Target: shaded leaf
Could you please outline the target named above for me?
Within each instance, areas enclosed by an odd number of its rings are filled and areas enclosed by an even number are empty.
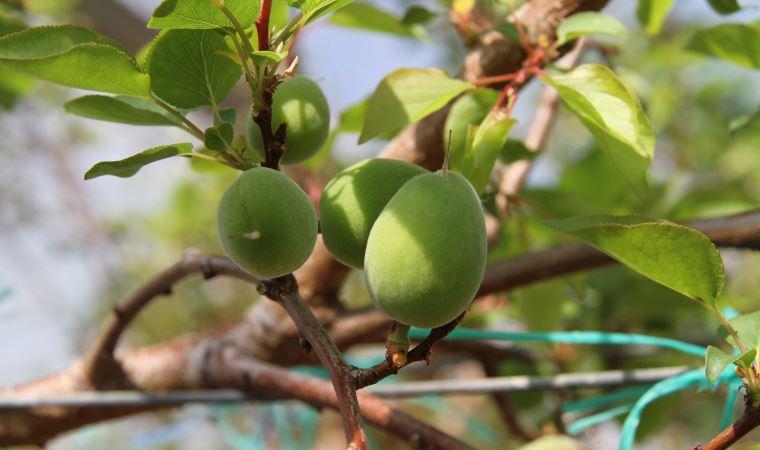
[[[489,181],[496,161],[506,141],[512,126],[517,122],[501,111],[489,114],[474,134],[472,145],[467,148],[461,167],[461,172],[468,179],[479,194],[483,192]]]
[[[729,322],[736,332],[744,345],[748,348],[754,348],[760,346],[760,310],[752,313],[742,315],[729,320]],[[731,336],[727,337],[727,339],[730,343],[736,347],[738,347]]]
[[[707,236],[697,230],[666,221],[633,216],[612,216],[598,215],[550,221],[546,224],[560,231],[579,237],[589,244],[612,257],[629,268],[692,299],[702,302],[708,306],[713,306],[723,286],[724,280],[724,272],[723,263],[719,253]]]
[[[0,66],[0,108],[10,109],[19,98],[31,91],[35,84],[35,81],[27,76]]]
[[[91,179],[105,175],[111,175],[124,178],[130,177],[139,171],[143,166],[160,160],[179,155],[188,154],[192,152],[193,144],[185,143],[180,144],[159,146],[149,149],[125,159],[117,161],[106,161],[95,164],[85,175],[85,180]]]
[[[500,153],[500,158],[503,163],[510,164],[522,160],[531,160],[538,156],[538,152],[532,151],[526,147],[524,143],[521,141],[513,139],[507,139]]]
[[[154,11],[147,28],[184,29],[196,29],[229,28],[233,26],[218,6],[211,0],[164,0]],[[241,24],[245,28],[251,27],[256,20],[259,10],[259,2],[248,0],[224,0],[224,4]]]
[[[204,132],[204,144],[208,149],[218,151],[224,151],[231,146],[234,139],[234,131],[233,127],[230,123],[224,122],[218,126],[209,128]]]
[[[415,35],[413,26],[404,25],[398,17],[386,11],[367,3],[355,3],[350,4],[335,12],[329,19],[332,24],[345,27],[409,37]]]
[[[725,368],[732,364],[737,357],[733,355],[724,353],[723,351],[716,347],[712,346],[708,346],[707,349],[705,361],[705,373],[708,380],[712,382],[716,381]]]
[[[26,29],[27,25],[22,21],[16,18],[4,14],[0,10],[0,36],[17,32]]]
[[[212,30],[166,30],[159,34],[154,43],[148,58],[148,68],[153,92],[168,103],[181,108],[193,108],[205,105],[216,105],[224,99],[242,74],[242,69],[236,64],[218,53],[232,50],[228,42],[220,35]]]
[[[637,98],[631,89],[615,76],[611,70],[601,65],[590,64],[580,66],[569,73],[547,76],[542,80],[556,88],[566,107],[575,113],[594,136],[616,166],[628,180],[634,190],[641,191],[646,184],[646,172],[653,157],[655,144],[653,130]]]
[[[421,6],[417,5],[411,5],[406,11],[402,17],[401,22],[402,24],[407,26],[416,25],[422,25],[427,23],[437,17],[437,14]]]
[[[149,77],[141,72],[135,60],[116,42],[89,29],[68,25],[62,26],[48,26],[29,28],[0,38],[0,64],[35,77],[63,85],[82,89],[137,96],[149,96]]]
[[[398,69],[384,78],[370,97],[368,109],[359,141],[362,143],[385,132],[396,129],[421,119],[439,109],[459,94],[474,87],[470,84],[459,80],[452,79],[443,71],[436,69]]]
[[[68,113],[92,119],[136,125],[151,126],[181,126],[180,121],[158,106],[150,101],[134,97],[120,96],[113,97],[101,95],[87,95],[65,103],[64,108]]]
[[[647,34],[651,35],[655,35],[659,33],[665,21],[665,20],[673,5],[676,0],[639,0],[637,8],[637,14],[639,21],[644,27]]]
[[[615,18],[604,14],[593,12],[583,12],[572,15],[562,22],[557,29],[557,41],[559,46],[583,36],[590,35],[609,35],[624,36],[627,32],[625,26]]]
[[[724,24],[698,31],[693,37],[687,47],[690,50],[744,67],[754,69],[760,69],[760,21],[752,24]]]
[[[741,8],[737,1],[738,0],[707,0],[713,9],[717,12],[721,14],[730,14],[739,11]]]

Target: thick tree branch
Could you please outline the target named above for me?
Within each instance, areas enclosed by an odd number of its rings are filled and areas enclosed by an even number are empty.
[[[272,280],[260,281],[258,289],[259,293],[266,296],[282,305],[294,321],[300,333],[317,355],[323,366],[328,370],[337,397],[339,409],[342,417],[349,449],[364,449],[368,448],[367,438],[362,427],[356,393],[351,377],[349,367],[343,359],[338,349],[330,338],[324,327],[314,315],[298,292],[297,282],[292,274]]]

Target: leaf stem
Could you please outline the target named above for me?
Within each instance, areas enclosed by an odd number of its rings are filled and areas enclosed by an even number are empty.
[[[187,131],[195,137],[201,141],[204,141],[204,134],[202,130],[198,127],[191,121],[174,108],[161,100],[154,96],[151,96],[151,99],[158,105],[177,118],[187,127]]]
[[[256,23],[258,40],[258,47],[260,51],[269,50],[269,23],[271,12],[271,0],[261,0],[261,6],[260,13]]]
[[[731,336],[734,340],[738,348],[742,354],[746,353],[747,349],[741,340],[737,332],[720,310],[720,309],[714,306],[714,310],[717,315],[723,326]]]
[[[244,29],[240,23],[231,11],[225,6],[221,5],[219,8],[232,24],[235,29],[239,35],[242,41],[243,45],[248,53],[248,55],[252,54],[254,50],[246,33]]]

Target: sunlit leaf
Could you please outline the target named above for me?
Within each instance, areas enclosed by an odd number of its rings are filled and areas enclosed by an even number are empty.
[[[154,11],[148,24],[148,28],[205,29],[232,27],[232,24],[219,7],[210,0],[164,0]],[[256,20],[259,9],[259,2],[248,0],[224,0],[224,4],[241,24],[245,28],[250,27]]]
[[[116,42],[91,30],[81,27],[64,25],[62,26],[48,26],[29,28],[0,38],[0,64],[31,76],[63,85],[82,89],[137,96],[149,96],[148,76],[141,72],[135,60]]]
[[[547,76],[542,79],[556,88],[565,105],[574,112],[594,136],[616,166],[628,180],[635,191],[642,191],[646,183],[646,172],[653,157],[655,144],[653,130],[635,94],[607,67],[595,64],[581,65],[569,73]]]
[[[659,33],[675,1],[676,0],[638,0],[637,14],[639,21],[644,27],[647,34],[651,35],[655,35]]]
[[[229,43],[219,34],[212,30],[165,30],[155,40],[148,58],[148,68],[153,92],[164,101],[181,108],[193,108],[205,105],[217,105],[224,99],[242,74],[242,68],[217,52],[224,51],[232,51]]]
[[[437,69],[398,69],[387,76],[382,80],[370,98],[368,109],[359,141],[362,143],[385,132],[397,129],[407,124],[421,119],[444,106],[455,97],[474,86],[463,81],[450,78],[445,72]]]
[[[367,3],[355,3],[350,4],[335,12],[329,19],[332,24],[346,27],[375,32],[386,33],[402,36],[410,37],[415,35],[413,27],[405,25],[401,22],[401,19],[386,11]]]
[[[611,216],[600,215],[548,221],[548,225],[558,230],[578,237],[633,270],[692,299],[702,302],[708,306],[713,305],[723,286],[724,280],[724,271],[722,259],[714,245],[704,234],[694,229],[666,221],[632,216]]]
[[[124,178],[130,177],[136,173],[144,166],[151,163],[178,155],[191,154],[193,146],[189,143],[183,143],[181,144],[159,146],[149,149],[125,159],[117,161],[105,161],[95,164],[85,175],[85,180],[91,179],[105,175],[111,175]]]
[[[627,33],[625,26],[615,18],[604,14],[593,12],[582,12],[570,16],[560,24],[557,30],[557,43],[561,45],[587,35],[611,35],[622,36]]]
[[[353,0],[287,0],[288,4],[292,7],[299,9],[303,12],[303,22],[307,24],[323,16],[351,4]]]

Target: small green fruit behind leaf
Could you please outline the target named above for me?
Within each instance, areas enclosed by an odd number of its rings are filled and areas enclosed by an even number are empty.
[[[320,221],[323,239],[326,246],[336,258],[345,264],[362,270],[367,242],[373,224],[388,202],[407,181],[427,171],[420,167],[403,161],[379,158],[365,160],[345,169],[336,175],[325,188],[320,200]]]
[[[450,146],[450,154],[449,159],[452,167],[456,169],[461,167],[465,154],[469,127],[479,125],[485,118],[498,99],[498,92],[490,89],[480,89],[461,96],[453,105],[447,117],[444,127],[444,142],[446,146]]]
[[[401,323],[424,328],[432,328],[448,323],[464,311],[475,296],[483,277],[486,263],[486,234],[482,208],[476,192],[464,177],[454,172],[442,173],[419,175],[406,183],[390,201],[376,221],[370,233],[365,258],[365,276],[369,291],[376,306],[391,318]]]
[[[219,237],[225,252],[234,262],[254,276],[269,279],[285,275],[299,268],[310,255],[316,243],[317,229],[316,215],[310,200],[297,184],[280,172],[268,168],[258,167],[244,172],[226,191],[220,201],[217,218]]]
[[[304,76],[295,76],[284,81],[278,86],[273,97],[272,112],[272,132],[274,133],[283,122],[287,125],[286,132],[286,149],[280,161],[284,164],[294,164],[305,160],[313,156],[323,145],[328,137],[330,119],[328,103],[322,91],[316,83]],[[246,134],[248,141],[251,146],[262,159],[264,158],[264,147],[260,128],[249,115]]]

